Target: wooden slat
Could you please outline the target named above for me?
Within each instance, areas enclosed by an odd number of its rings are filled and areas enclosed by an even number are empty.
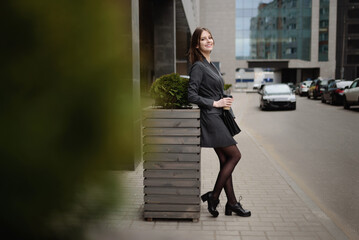
[[[167,204],[200,204],[200,197],[198,196],[188,196],[170,195],[145,195],[144,198],[145,203]]]
[[[200,187],[200,183],[199,179],[161,179],[145,178],[144,181],[144,186],[148,187],[146,186],[152,187],[150,186],[157,187],[193,187],[193,188],[197,187],[199,188]]]
[[[152,136],[145,136],[143,139],[144,144],[186,144],[192,145],[195,144],[200,144],[200,138],[198,137],[176,137],[178,136],[170,137]]]
[[[198,153],[144,153],[143,158],[143,160],[148,161],[168,161],[181,162],[183,161],[188,162],[193,161],[197,162],[200,161],[200,154]]]
[[[200,110],[198,109],[145,109],[143,112],[143,117],[146,118],[200,118]]]
[[[181,204],[183,205],[175,204],[144,204],[144,211],[148,211],[171,212],[193,212],[200,211],[200,205],[187,205]]]
[[[144,177],[149,178],[200,178],[200,174],[198,170],[144,170],[144,174],[143,172]]]
[[[151,219],[161,218],[166,219],[199,219],[200,215],[200,212],[155,212],[145,211],[144,214],[144,218]]]
[[[143,136],[143,148],[144,170],[143,174],[144,178],[144,217],[148,219],[160,218],[195,219],[199,219],[200,215],[200,135],[200,109],[190,110],[147,109],[143,113]]]
[[[170,128],[179,127],[190,127],[195,128],[200,127],[200,123],[199,119],[144,119],[143,121],[143,125],[145,128],[154,127],[162,127],[166,128],[166,127]]]
[[[152,144],[148,144],[143,146],[143,151],[146,152],[153,152],[172,153],[200,153],[201,149],[199,145],[200,144],[192,145],[179,145],[157,144],[159,145]]]
[[[155,169],[174,170],[179,169],[177,170],[184,169],[194,169],[199,170],[200,168],[200,163],[198,162],[154,162],[150,161],[152,162],[144,162],[143,165],[144,169]]]
[[[143,135],[148,136],[160,135],[161,136],[200,136],[200,129],[199,127],[195,128],[159,128],[161,127],[154,128],[150,127],[152,128],[144,128],[143,131]]]
[[[150,195],[192,195],[199,196],[200,192],[200,190],[197,186],[197,188],[193,188],[175,187],[149,187],[145,186],[144,189],[144,193]]]

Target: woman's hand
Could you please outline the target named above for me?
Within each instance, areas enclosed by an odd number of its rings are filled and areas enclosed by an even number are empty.
[[[231,106],[233,102],[233,98],[223,98],[217,101],[214,101],[213,106],[217,108],[221,108],[226,107],[228,108],[231,107]]]

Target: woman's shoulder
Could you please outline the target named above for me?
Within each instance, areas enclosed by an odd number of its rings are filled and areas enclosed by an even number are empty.
[[[206,67],[204,62],[199,60],[195,62],[191,65],[191,69],[202,69]]]

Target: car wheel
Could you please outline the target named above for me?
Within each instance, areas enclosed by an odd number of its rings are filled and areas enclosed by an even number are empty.
[[[310,99],[310,94],[308,92],[307,98]]]
[[[344,109],[349,109],[350,107],[350,106],[347,101],[345,96],[344,95],[343,102]]]
[[[333,95],[331,100],[331,104],[334,105],[337,103],[336,97],[337,96]]]
[[[322,95],[321,101],[322,103],[326,103],[326,101]]]
[[[296,103],[293,103],[292,106],[292,110],[296,110]]]
[[[263,103],[261,101],[260,106],[260,108],[263,112],[265,109],[265,107]]]

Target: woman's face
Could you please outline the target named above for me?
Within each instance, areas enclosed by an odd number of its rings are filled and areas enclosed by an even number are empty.
[[[212,37],[210,33],[206,31],[203,31],[200,38],[199,45],[197,45],[197,48],[203,53],[209,53],[213,50],[214,42]]]

